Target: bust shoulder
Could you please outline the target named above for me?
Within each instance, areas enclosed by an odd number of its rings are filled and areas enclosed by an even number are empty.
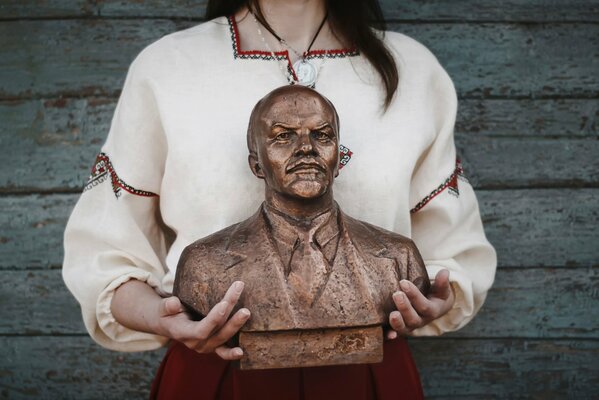
[[[364,221],[358,220],[346,214],[343,214],[346,224],[350,230],[357,231],[362,234],[358,236],[375,237],[388,248],[397,246],[406,247],[412,250],[416,249],[415,243],[409,238],[405,236],[368,223]]]

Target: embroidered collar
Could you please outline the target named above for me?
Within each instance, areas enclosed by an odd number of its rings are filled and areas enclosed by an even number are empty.
[[[234,16],[228,16],[227,19],[230,31],[234,57],[242,59],[255,59],[272,60],[273,58],[270,51],[258,50],[242,50],[240,46],[240,37],[237,25]],[[338,58],[358,56],[361,53],[356,49],[344,48],[346,49],[341,49],[321,50],[323,49],[310,50],[305,59],[320,58]],[[289,66],[291,64],[288,49],[274,52],[277,60],[287,60]]]

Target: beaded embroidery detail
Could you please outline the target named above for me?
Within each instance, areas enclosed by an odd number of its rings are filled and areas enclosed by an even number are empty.
[[[158,197],[158,195],[154,193],[137,189],[127,184],[117,175],[107,154],[103,153],[99,153],[97,156],[89,178],[84,188],[84,192],[91,189],[110,178],[113,191],[116,197],[119,198],[123,190],[135,195],[146,197]]]
[[[338,165],[339,170],[349,163],[353,154],[353,152],[348,148],[340,144],[339,149],[340,155],[339,162],[339,167]]]
[[[448,189],[448,193],[457,197],[459,196],[458,179],[467,182],[467,179],[465,178],[462,166],[460,159],[456,159],[456,163],[455,168],[452,174],[440,185],[429,194],[425,197],[413,208],[410,211],[412,214],[417,212],[421,209],[427,204],[434,198],[441,193],[446,189]]]

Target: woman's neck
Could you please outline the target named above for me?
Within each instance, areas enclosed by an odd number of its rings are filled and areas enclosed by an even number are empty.
[[[298,45],[297,50],[306,50],[326,14],[325,2],[321,0],[259,0],[260,6],[266,20],[274,31],[282,38],[286,40],[291,46]]]
[[[326,14],[325,2],[321,0],[259,0],[260,7],[267,22],[280,38],[284,39],[288,44],[300,53],[306,51]],[[267,50],[258,33],[256,24],[251,14],[249,14],[247,8],[242,8],[235,16],[240,35],[241,50]],[[332,33],[326,22],[311,49],[338,49],[344,47]],[[288,50],[292,63],[299,58],[292,50],[281,46],[277,39],[264,28],[260,27],[265,40],[272,51]]]

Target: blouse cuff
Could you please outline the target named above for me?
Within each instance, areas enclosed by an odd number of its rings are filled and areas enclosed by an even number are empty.
[[[452,308],[446,314],[422,327],[412,331],[411,336],[438,336],[444,333],[458,330],[468,323],[474,316],[475,312],[474,307],[472,283],[469,278],[457,271],[450,270],[450,284],[453,291],[455,300]],[[429,278],[432,281],[440,270],[448,268],[446,267],[434,265],[427,267]]]
[[[146,283],[157,291],[160,291],[160,281],[147,271],[139,270],[123,275],[116,279],[102,291],[98,299],[96,310],[96,315],[99,327],[92,336],[101,345],[112,350],[130,352],[152,350],[162,347],[168,342],[168,338],[153,334],[136,331],[128,328],[116,321],[111,311],[111,303],[115,292],[118,287],[131,279],[135,279]]]

